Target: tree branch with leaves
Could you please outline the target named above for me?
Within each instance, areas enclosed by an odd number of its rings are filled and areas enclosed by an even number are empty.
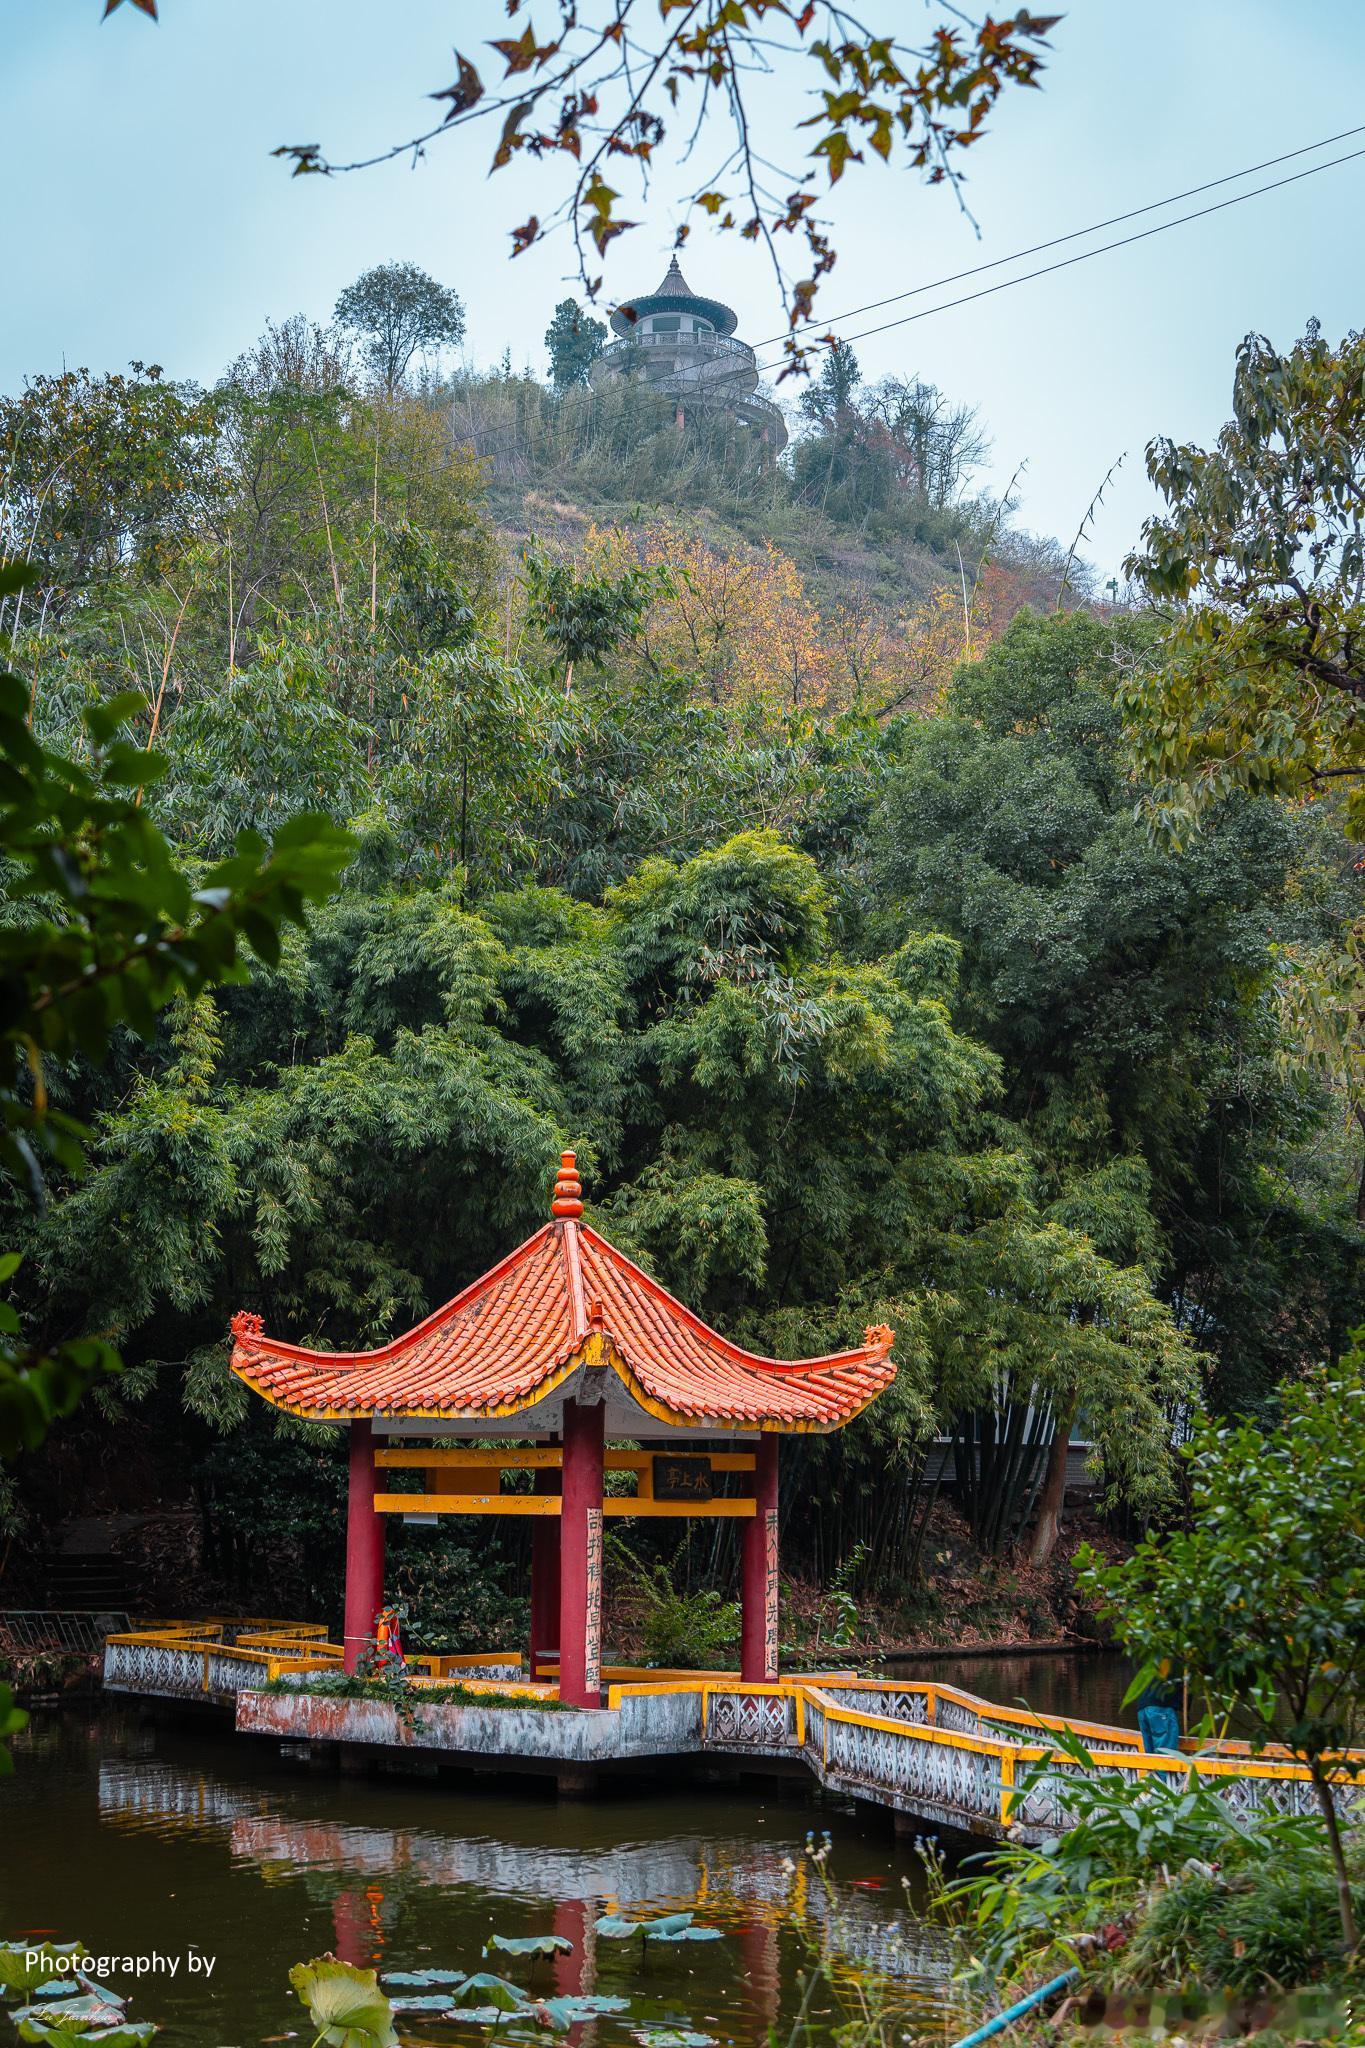
[[[429,94],[443,109],[440,118],[371,154],[342,160],[316,142],[282,145],[275,151],[298,175],[351,173],[402,157],[420,158],[439,138],[481,122],[494,131],[490,172],[524,158],[563,166],[564,184],[512,232],[513,255],[533,247],[558,226],[571,232],[583,287],[595,299],[604,281],[593,269],[616,238],[637,224],[621,212],[620,171],[638,172],[644,191],[670,143],[686,165],[713,117],[723,138],[687,199],[687,210],[764,247],[771,257],[789,320],[786,375],[811,353],[797,331],[810,322],[819,284],[835,265],[836,248],[818,208],[821,176],[828,190],[871,157],[952,188],[963,202],[962,155],[978,142],[1006,90],[1039,85],[1056,16],[1020,8],[1008,18],[973,17],[950,5],[922,39],[905,40],[892,24],[875,25],[830,0],[542,0],[505,0],[515,32],[489,41],[494,65],[457,50],[453,82]],[[803,96],[810,113],[777,123],[755,103],[754,84],[773,74],[790,84],[787,106]],[[800,249],[808,274],[792,282],[778,252],[784,243]],[[801,169],[781,162],[785,151],[807,141]],[[133,0],[155,20],[157,0]],[[122,0],[106,0],[106,18]]]

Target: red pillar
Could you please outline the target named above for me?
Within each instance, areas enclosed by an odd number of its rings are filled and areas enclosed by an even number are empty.
[[[533,1523],[531,1542],[531,1591],[529,1676],[533,1681],[540,1675],[536,1659],[540,1653],[560,1648],[560,1603],[561,1537],[559,1518],[538,1516]],[[561,1489],[560,1472],[549,1468],[536,1468],[532,1490],[539,1495],[558,1495]]]
[[[760,1435],[756,1446],[754,1479],[755,1515],[743,1523],[741,1546],[741,1679],[757,1683],[777,1678],[778,1586],[778,1437],[770,1432]]]
[[[586,1407],[566,1401],[564,1412],[560,1536],[559,1697],[568,1704],[597,1707],[600,1703],[600,1655],[603,1501],[604,1406]]]
[[[359,1418],[350,1423],[344,1637],[344,1668],[350,1673],[373,1640],[376,1616],[383,1607],[384,1518],[374,1509],[375,1469],[373,1429],[369,1418]]]

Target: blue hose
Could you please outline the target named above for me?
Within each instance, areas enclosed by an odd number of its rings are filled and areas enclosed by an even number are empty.
[[[994,2017],[983,2026],[952,2044],[952,2048],[974,2048],[1000,2033],[1008,2026],[1063,1990],[1079,1978],[1080,1968],[1073,1967],[1046,1983]]]

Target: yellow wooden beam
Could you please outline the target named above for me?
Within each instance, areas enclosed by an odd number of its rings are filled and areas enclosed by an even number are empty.
[[[398,1514],[494,1514],[560,1516],[563,1501],[559,1495],[510,1494],[382,1493],[376,1492],[373,1503],[376,1512]]]
[[[607,1516],[658,1516],[710,1518],[752,1518],[757,1510],[754,1498],[717,1498],[704,1502],[667,1501],[636,1496],[605,1496],[602,1509]]]
[[[388,1468],[415,1469],[445,1465],[507,1470],[562,1469],[562,1446],[529,1446],[510,1450],[470,1445],[455,1445],[441,1448],[376,1447],[375,1465]],[[606,1470],[639,1472],[651,1470],[654,1456],[705,1456],[715,1472],[752,1472],[756,1461],[752,1452],[694,1452],[685,1447],[676,1450],[648,1451],[607,1450],[603,1458]]]
[[[375,1493],[373,1506],[378,1513],[437,1515],[468,1514],[561,1515],[561,1495],[418,1493]],[[686,1518],[753,1518],[756,1502],[750,1498],[720,1498],[705,1502],[673,1502],[626,1495],[604,1497],[603,1508],[605,1515]]]
[[[498,1470],[553,1469],[562,1467],[563,1449],[557,1446],[535,1446],[510,1450],[468,1445],[458,1445],[453,1447],[433,1448],[377,1447],[375,1454],[376,1466],[405,1469],[445,1466],[470,1467]]]
[[[693,1456],[706,1459],[713,1471],[738,1472],[752,1472],[756,1466],[753,1452],[708,1452],[685,1445],[674,1448],[663,1446],[657,1450],[637,1451],[623,1451],[607,1450],[604,1461],[609,1470],[652,1470],[653,1460],[658,1455],[681,1459]]]

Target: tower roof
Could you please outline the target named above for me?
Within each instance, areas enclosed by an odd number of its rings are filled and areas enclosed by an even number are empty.
[[[643,295],[623,303],[611,315],[611,325],[620,336],[629,337],[641,317],[658,312],[690,312],[711,322],[720,334],[731,335],[739,323],[736,313],[723,303],[694,293],[687,285],[675,254],[662,281],[654,293]]]
[[[798,1361],[780,1361],[749,1352],[716,1332],[591,1227],[580,1222],[582,1201],[572,1153],[565,1153],[554,1193],[553,1220],[412,1330],[375,1350],[351,1353],[319,1352],[265,1335],[259,1316],[240,1313],[232,1318],[234,1372],[271,1403],[307,1420],[345,1420],[365,1416],[498,1419],[529,1412],[586,1367],[612,1373],[633,1410],[683,1430],[829,1431],[845,1425],[895,1378],[890,1328],[870,1328],[857,1349]]]

